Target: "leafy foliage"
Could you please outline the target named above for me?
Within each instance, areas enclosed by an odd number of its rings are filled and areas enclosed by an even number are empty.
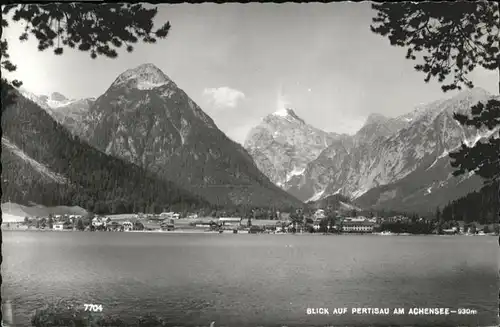
[[[452,160],[451,164],[453,168],[458,168],[452,173],[457,176],[470,172],[473,172],[486,179],[487,182],[500,178],[500,133],[494,133],[489,139],[487,143],[479,142],[473,147],[469,147],[464,143],[458,151],[448,154]],[[455,113],[454,117],[461,125],[472,126],[479,129],[485,127],[491,130],[500,127],[500,101],[493,99],[485,104],[480,103],[472,108],[472,118],[462,114]]]
[[[420,222],[384,222],[380,227],[380,231],[385,232],[383,231],[388,231],[394,233],[399,233],[422,234],[431,234],[435,228],[435,225],[431,222],[425,221]]]
[[[478,66],[488,70],[496,70],[499,66],[499,9],[498,2],[489,1],[462,2],[414,2],[380,3],[373,4],[372,8],[377,10],[377,16],[373,18],[372,31],[383,36],[387,36],[392,45],[407,48],[407,59],[417,60],[416,53],[422,53],[423,64],[416,64],[415,69],[426,74],[425,81],[428,82],[432,77],[443,83],[448,76],[453,76],[453,81],[442,86],[443,91],[461,89],[462,85],[473,87],[473,82],[466,77]]]
[[[372,31],[383,36],[387,36],[392,45],[407,48],[407,59],[417,60],[415,53],[423,53],[423,64],[417,64],[414,69],[426,73],[425,82],[436,76],[439,83],[443,83],[448,76],[453,76],[453,81],[442,86],[443,91],[458,89],[463,85],[473,88],[473,82],[466,77],[478,66],[490,70],[496,70],[500,73],[500,18],[498,2],[489,1],[467,2],[408,2],[373,4],[372,7],[377,11],[377,15],[373,20]],[[461,149],[449,155],[452,160],[451,165],[455,168],[454,175],[458,176],[472,171],[490,182],[500,178],[500,134],[494,133],[486,143],[477,142],[472,148],[463,143]],[[455,113],[455,119],[463,126],[485,127],[492,130],[500,126],[500,101],[492,99],[485,104],[481,103],[472,108],[472,117]],[[497,196],[500,198],[500,188]]]
[[[123,46],[131,53],[134,49],[133,45],[140,41],[147,43],[156,43],[158,39],[166,39],[171,25],[167,22],[157,29],[153,30],[153,20],[157,13],[157,8],[147,9],[140,4],[86,3],[66,3],[31,4],[10,4],[3,7],[2,12],[2,28],[8,27],[9,23],[6,18],[11,14],[13,22],[22,22],[24,26],[24,31],[19,37],[19,41],[26,41],[30,36],[34,36],[38,42],[38,50],[43,51],[52,48],[56,55],[62,55],[65,47],[91,53],[90,57],[94,59],[101,55],[110,58],[116,58],[118,54],[117,50]],[[12,72],[17,68],[10,60],[8,53],[8,43],[4,38],[1,42],[1,54],[4,59],[1,63],[2,68]],[[15,81],[14,86],[21,86],[20,81]]]

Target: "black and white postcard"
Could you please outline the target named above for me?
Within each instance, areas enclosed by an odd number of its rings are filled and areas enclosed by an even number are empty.
[[[121,3],[51,2],[2,5],[1,68],[2,72],[1,171],[2,205],[2,326],[64,327],[247,326],[495,326],[499,324],[500,116],[500,22],[498,2],[345,2],[321,3]]]

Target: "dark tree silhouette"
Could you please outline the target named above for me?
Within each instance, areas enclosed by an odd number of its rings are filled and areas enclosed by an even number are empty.
[[[68,3],[37,4],[10,4],[3,7],[2,12],[2,28],[9,27],[9,22],[6,17],[11,17],[14,22],[24,22],[24,30],[18,39],[25,42],[30,36],[34,36],[38,41],[38,50],[43,51],[53,47],[54,54],[59,55],[63,54],[65,48],[76,49],[90,53],[90,57],[94,59],[100,56],[115,58],[119,55],[116,50],[124,46],[129,53],[133,51],[133,45],[140,41],[147,43],[156,43],[158,39],[166,38],[171,26],[168,21],[158,29],[153,30],[153,20],[157,13],[157,8],[148,9],[140,4],[134,4],[104,3],[94,4],[78,2]],[[2,58],[1,67],[8,71],[15,71],[16,67],[10,60],[8,53],[8,43],[6,39],[2,39],[0,45]],[[13,85],[19,87],[22,83],[18,81],[12,81]]]
[[[373,20],[372,31],[383,36],[387,36],[392,45],[407,48],[407,59],[417,60],[416,53],[421,53],[422,64],[416,64],[415,69],[426,74],[425,81],[428,82],[432,77],[437,77],[439,82],[443,83],[447,77],[453,77],[453,82],[442,86],[443,91],[461,89],[462,85],[473,88],[473,83],[467,78],[467,74],[471,72],[478,66],[488,70],[500,70],[499,45],[499,16],[498,3],[491,1],[463,2],[415,2],[383,3],[373,4],[372,8],[377,11],[377,16]]]
[[[500,178],[500,145],[499,130],[492,134],[487,142],[477,142],[474,146],[470,147],[463,143],[461,147],[458,151],[449,153],[449,157],[452,159],[451,166],[457,169],[452,173],[456,176],[464,174],[472,171],[486,180],[487,184]],[[479,103],[471,108],[471,117],[457,113],[454,114],[455,119],[462,125],[478,128],[486,128],[490,130],[498,129],[500,125],[500,100],[492,99],[485,104]],[[500,188],[499,190],[499,199],[500,197]]]
[[[383,36],[387,36],[392,45],[407,48],[407,59],[417,60],[416,53],[420,53],[423,63],[415,65],[415,70],[426,73],[425,82],[435,77],[441,83],[446,83],[447,78],[452,77],[452,81],[442,86],[443,91],[461,89],[462,85],[472,88],[474,84],[466,76],[478,66],[488,70],[497,70],[500,75],[500,53],[499,49],[500,31],[499,3],[491,1],[464,2],[408,2],[373,4],[372,7],[377,11],[377,15],[373,20],[372,31]],[[473,172],[482,177],[489,183],[500,178],[500,138],[497,130],[486,142],[477,142],[472,148],[463,143],[459,151],[450,153],[455,176]],[[455,119],[462,125],[493,130],[500,126],[500,101],[492,99],[485,104],[479,103],[471,109],[471,116],[455,114]],[[497,194],[500,200],[500,187]],[[500,76],[499,77],[499,94],[500,92]]]

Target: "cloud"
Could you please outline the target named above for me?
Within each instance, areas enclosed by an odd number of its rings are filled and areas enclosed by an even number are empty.
[[[232,89],[228,87],[221,87],[217,88],[207,88],[203,91],[203,95],[214,105],[220,108],[235,108],[239,101],[245,98],[244,93],[238,90]]]

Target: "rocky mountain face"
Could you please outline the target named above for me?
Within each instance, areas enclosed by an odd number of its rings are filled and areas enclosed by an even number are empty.
[[[442,206],[465,195],[480,189],[483,184],[483,180],[473,174],[455,177],[451,175],[453,171],[448,154],[461,146],[462,141],[472,147],[475,143],[484,141],[488,138],[498,136],[499,128],[491,131],[486,129],[477,130],[460,126],[453,118],[453,112],[470,113],[470,107],[480,101],[484,102],[493,97],[485,91],[480,89],[475,89],[470,91],[465,91],[451,99],[435,102],[425,107],[417,115],[413,114],[414,119],[408,130],[400,135],[405,139],[412,140],[412,144],[422,153],[414,164],[415,168],[400,179],[396,179],[371,189],[357,198],[355,202],[362,206],[368,206],[376,208],[387,207],[396,208],[400,210],[427,211],[433,212],[437,206]],[[424,135],[420,138],[415,136],[411,139],[410,134],[420,132]],[[432,149],[427,150],[426,146]]]
[[[223,205],[245,204],[259,206],[292,206],[303,205],[300,201],[276,186],[260,171],[249,154],[243,147],[229,139],[189,96],[158,68],[151,64],[144,64],[120,74],[104,94],[93,102],[83,120],[83,129],[77,133],[95,147],[110,155],[126,160],[160,176],[176,182],[194,192],[206,198],[214,204]]]
[[[22,88],[19,92],[25,97],[36,103],[48,113],[58,122],[64,126],[75,135],[80,135],[83,133],[82,126],[84,117],[87,113],[90,107],[95,100],[95,98],[74,99],[69,99],[60,93],[58,92],[53,92],[50,96],[34,94]]]
[[[354,136],[335,140],[318,155],[316,159],[308,162],[303,173],[290,179],[282,188],[304,201],[315,201],[336,194],[342,194],[356,200],[358,205],[411,209],[421,209],[428,205],[441,205],[480,187],[480,180],[474,176],[469,176],[456,178],[451,176],[452,169],[447,154],[457,148],[464,140],[470,144],[495,133],[487,130],[478,131],[461,127],[453,118],[453,112],[467,112],[476,102],[488,99],[492,96],[482,89],[471,89],[463,92],[450,99],[441,100],[419,107],[407,114],[391,119],[378,115],[371,115],[365,124]],[[257,162],[261,157],[255,156]]]
[[[254,127],[249,133],[245,141],[244,146],[254,159],[259,169],[277,185],[283,187],[295,176],[301,175],[304,171],[308,163],[317,158],[320,153],[334,142],[343,138],[344,136],[333,133],[328,133],[313,127],[297,116],[295,112],[291,109],[283,109],[265,117],[258,126]]]
[[[185,190],[173,183],[165,180],[132,164],[105,154],[71,135],[67,129],[57,122],[43,109],[36,103],[28,99],[7,85],[2,84],[2,100],[9,98],[14,99],[10,105],[2,107],[2,199],[22,204],[35,203],[48,206],[61,205],[76,205],[98,213],[126,213],[167,208],[187,209],[205,207],[209,204],[203,199]]]
[[[354,135],[353,141],[355,145],[360,145],[374,142],[377,138],[382,137],[386,137],[394,133],[399,130],[407,124],[407,121],[399,119],[395,119],[386,117],[380,114],[370,114],[365,123],[361,129]]]

